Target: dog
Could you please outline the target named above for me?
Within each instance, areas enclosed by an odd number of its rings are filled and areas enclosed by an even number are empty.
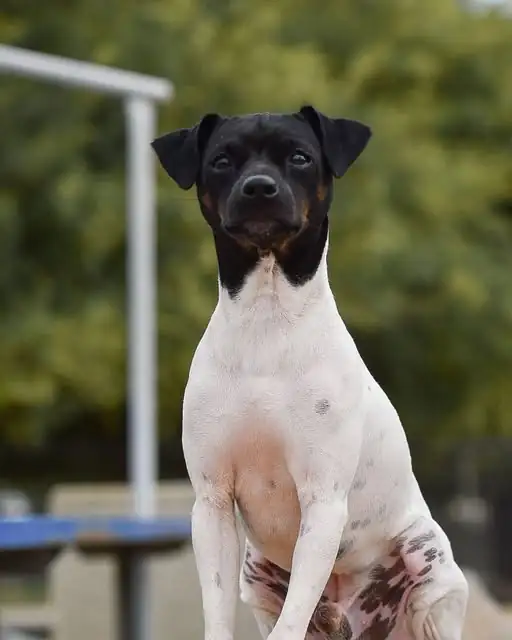
[[[414,475],[406,436],[394,407],[366,367],[338,311],[328,280],[327,259],[329,216],[334,179],[342,177],[366,147],[372,130],[360,121],[329,117],[309,105],[292,114],[205,115],[197,125],[162,135],[151,143],[165,172],[185,191],[195,186],[201,211],[212,232],[218,261],[219,300],[194,355],[183,401],[183,450],[196,498],[192,513],[192,540],[202,594],[206,640],[233,640],[237,596],[251,606],[262,637],[271,640],[461,640],[467,600],[467,583],[453,556],[450,541],[430,513]],[[242,564],[236,524],[239,513],[247,536]]]

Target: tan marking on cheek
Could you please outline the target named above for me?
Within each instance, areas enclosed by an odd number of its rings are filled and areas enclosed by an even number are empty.
[[[285,253],[290,243],[293,238],[289,237],[287,237],[279,244],[277,248],[281,253]]]
[[[302,216],[304,221],[308,220],[310,213],[310,209],[309,204],[306,200],[302,205]]]
[[[317,194],[317,198],[320,202],[324,201],[327,195],[327,189],[325,185],[321,184],[317,189],[316,196]]]
[[[206,191],[201,197],[201,201],[204,206],[208,209],[212,209],[212,202],[210,194]]]

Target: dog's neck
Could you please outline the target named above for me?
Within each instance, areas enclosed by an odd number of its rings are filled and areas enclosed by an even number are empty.
[[[214,234],[219,268],[219,306],[231,317],[251,316],[258,309],[266,309],[266,316],[282,316],[291,321],[304,313],[306,308],[322,297],[330,293],[327,271],[328,223],[327,218],[321,227],[307,229],[283,250],[263,254],[256,249],[240,247],[236,242],[224,234]]]

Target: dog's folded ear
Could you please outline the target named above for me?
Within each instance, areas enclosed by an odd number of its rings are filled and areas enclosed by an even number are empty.
[[[341,177],[364,150],[371,136],[371,129],[366,125],[357,121],[340,118],[329,118],[311,106],[303,106],[299,112],[312,128],[320,142],[324,154],[333,175],[337,178]]]
[[[222,119],[218,114],[207,114],[201,119],[200,123],[193,127],[180,129],[166,134],[154,140],[152,146],[162,166],[171,178],[184,190],[190,189],[196,182],[200,168],[202,152],[209,138]]]

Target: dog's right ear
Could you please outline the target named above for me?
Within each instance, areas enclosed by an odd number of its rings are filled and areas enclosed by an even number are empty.
[[[193,127],[180,129],[157,138],[152,142],[152,146],[162,166],[171,178],[184,190],[190,189],[196,182],[200,168],[202,153],[209,138],[222,119],[218,114],[207,114],[201,119],[200,123]]]

